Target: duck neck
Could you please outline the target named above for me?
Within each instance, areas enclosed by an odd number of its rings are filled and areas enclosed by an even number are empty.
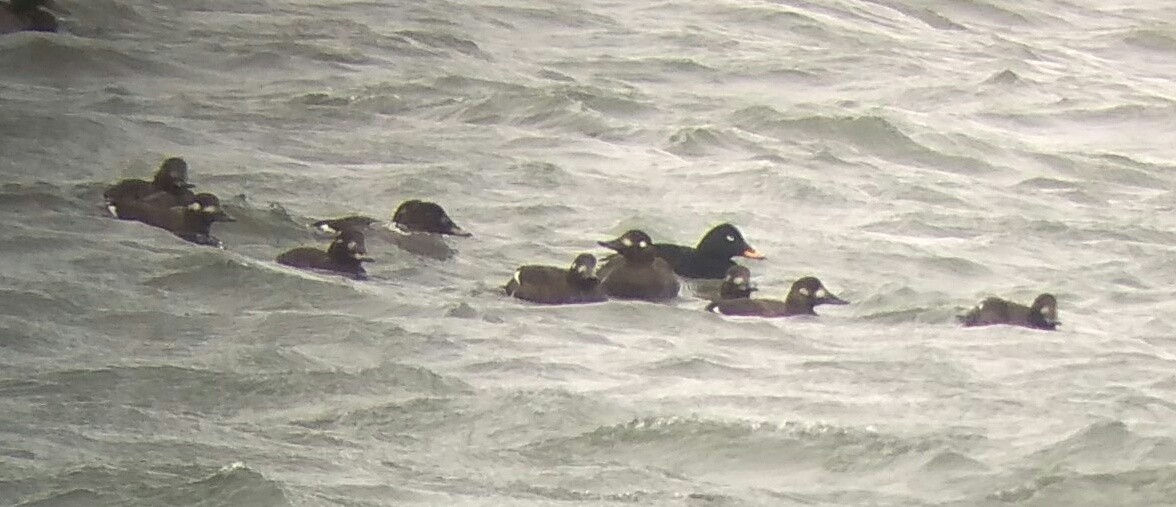
[[[813,302],[810,297],[795,293],[789,293],[785,301],[786,311],[790,314],[798,315],[803,314],[812,315],[816,315]]]
[[[333,242],[328,248],[327,252],[330,259],[335,262],[341,265],[354,267],[358,268],[361,264],[361,262],[353,256],[344,243],[340,242]]]

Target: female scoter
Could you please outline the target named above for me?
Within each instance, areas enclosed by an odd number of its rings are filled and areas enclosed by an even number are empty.
[[[735,265],[729,269],[719,289],[719,300],[750,298],[752,291],[758,290],[751,285],[751,275],[749,269],[743,266]]]
[[[213,223],[236,221],[224,211],[215,195],[207,193],[194,195],[194,201],[185,206],[159,207],[141,200],[128,203],[120,207],[120,213],[125,218],[168,230],[182,239],[198,244],[223,248],[223,242],[211,235],[210,230]]]
[[[607,300],[595,271],[596,259],[592,254],[584,253],[576,257],[570,267],[566,269],[552,266],[526,265],[519,268],[504,288],[507,295],[528,301],[545,304],[572,304],[598,302]]]
[[[597,242],[602,246],[618,252],[621,256],[610,261],[601,271],[601,286],[609,297],[621,299],[634,299],[652,301],[663,301],[677,297],[680,287],[680,283],[669,264],[657,256],[651,238],[641,230],[630,230],[614,240]]]
[[[823,304],[843,305],[848,303],[829,292],[823,285],[821,281],[814,277],[805,277],[795,281],[784,301],[769,299],[757,299],[745,298],[720,300],[712,302],[706,307],[706,311],[735,316],[784,317],[798,315],[817,315],[814,310],[815,306]]]
[[[297,268],[329,271],[347,275],[357,279],[366,279],[366,272],[361,263],[373,261],[366,254],[365,238],[363,233],[355,229],[344,228],[325,251],[309,247],[302,247],[289,250],[277,256],[276,261],[281,264]]]
[[[1036,297],[1031,306],[1027,306],[995,297],[986,298],[968,312],[958,317],[961,323],[966,327],[1000,324],[1013,325],[1045,330],[1055,330],[1060,323],[1058,319],[1057,302],[1054,296],[1046,292]]]
[[[431,233],[467,237],[473,235],[454,223],[441,206],[435,203],[413,199],[401,203],[393,213],[392,222],[398,229],[404,232],[410,232]],[[319,231],[330,233],[337,233],[347,228],[363,230],[380,221],[373,218],[361,215],[353,215],[340,218],[321,220],[311,225]]]
[[[122,210],[124,206],[139,201],[147,200],[150,205],[162,208],[169,208],[173,206],[185,206],[193,202],[195,195],[191,190],[194,185],[188,183],[188,164],[181,158],[173,157],[165,160],[155,174],[151,182],[140,179],[124,179],[104,190],[104,198],[108,211],[117,218],[130,219]]]

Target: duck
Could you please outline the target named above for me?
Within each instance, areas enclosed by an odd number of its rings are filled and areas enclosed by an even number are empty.
[[[752,292],[758,290],[751,285],[751,274],[749,269],[740,265],[736,265],[729,268],[719,288],[718,300],[750,298]]]
[[[142,179],[124,179],[108,187],[103,194],[107,209],[113,217],[124,219],[132,219],[121,209],[130,203],[146,200],[153,207],[166,208],[177,206],[185,206],[195,201],[195,195],[191,189],[195,186],[188,182],[188,165],[184,159],[177,157],[172,157],[164,160],[150,182]]]
[[[412,199],[401,203],[393,214],[392,221],[401,231],[409,232],[431,233],[464,237],[472,236],[472,234],[454,223],[442,207],[436,203]]]
[[[600,278],[605,294],[611,298],[652,301],[656,302],[669,300],[679,296],[680,283],[669,263],[656,255],[652,239],[643,231],[634,229],[626,232],[616,239],[597,242],[601,246],[613,250],[621,255],[602,267]]]
[[[822,304],[845,305],[849,303],[831,293],[817,277],[807,276],[794,281],[784,301],[772,299],[740,298],[713,301],[706,306],[706,311],[732,316],[749,316],[771,318],[804,315],[817,316],[814,307]]]
[[[391,222],[398,230],[408,233],[428,233],[466,237],[473,235],[455,223],[438,203],[415,199],[411,199],[401,203],[394,211]],[[364,230],[381,221],[365,215],[350,215],[338,218],[319,220],[313,223],[312,227],[320,232],[335,234],[346,228]]]
[[[275,260],[280,264],[301,269],[328,271],[348,276],[359,280],[366,279],[366,271],[363,267],[363,263],[373,261],[367,254],[364,233],[355,229],[345,228],[338,234],[325,251],[311,247],[300,247],[289,250],[278,255]]]
[[[582,253],[576,257],[569,268],[539,265],[524,265],[517,269],[512,278],[504,287],[506,294],[516,298],[536,303],[556,305],[601,302],[607,299],[595,271],[597,260],[595,256],[589,253]]]
[[[960,323],[966,327],[994,325],[1000,324],[1018,326],[1043,330],[1055,330],[1061,324],[1058,319],[1057,300],[1052,294],[1042,293],[1035,298],[1029,307],[1027,306],[997,297],[989,297],[983,300],[963,315],[958,316]]]
[[[212,193],[195,194],[192,202],[185,206],[159,207],[141,200],[128,203],[121,208],[121,212],[126,218],[164,229],[187,241],[202,245],[223,248],[223,243],[211,234],[211,225],[216,222],[235,222],[234,218],[227,214],[221,206],[219,199]]]
[[[680,277],[698,279],[723,279],[730,268],[736,264],[731,257],[741,257],[758,260],[766,259],[765,255],[761,253],[747,243],[739,229],[729,223],[723,223],[712,228],[701,238],[695,247],[672,244],[654,244],[658,256],[666,260]]]

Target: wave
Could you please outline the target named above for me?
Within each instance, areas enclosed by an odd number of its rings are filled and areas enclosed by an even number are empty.
[[[290,507],[295,505],[289,498],[281,485],[239,462],[224,466],[208,477],[191,482],[158,488],[151,492],[138,495],[131,505],[172,505],[176,506],[221,505],[246,505],[264,507]]]
[[[13,396],[35,396],[56,399],[63,403],[85,406],[87,400],[107,400],[110,412],[102,420],[121,421],[125,411],[139,409],[228,417],[244,412],[277,414],[291,406],[314,406],[324,398],[369,394],[386,396],[398,393],[449,394],[466,391],[469,387],[457,380],[445,377],[423,368],[389,363],[348,372],[317,365],[311,368],[288,361],[288,370],[237,372],[173,366],[126,366],[53,372],[33,377],[24,384],[5,386],[4,391]]]
[[[768,467],[779,473],[798,473],[802,470],[821,471],[837,474],[882,473],[904,461],[919,466],[956,440],[966,444],[966,437],[898,437],[858,428],[790,421],[780,424],[751,421],[721,421],[695,418],[655,417],[635,419],[627,423],[599,427],[578,436],[550,439],[525,446],[522,450],[530,455],[562,455],[576,462],[602,460],[634,461],[682,470],[700,471],[721,469],[728,473],[738,469],[750,471]],[[723,465],[716,468],[716,451],[721,453]]]
[[[1135,47],[1161,52],[1167,54],[1176,53],[1176,35],[1168,31],[1157,29],[1133,29],[1122,35],[1124,42]]]
[[[986,495],[987,500],[1023,503],[1034,505],[1158,505],[1169,501],[1171,493],[1176,486],[1176,467],[1171,464],[1172,457],[1176,455],[1176,441],[1167,437],[1142,436],[1132,431],[1122,421],[1104,421],[1094,423],[1066,438],[1020,459],[1014,466],[1015,471],[999,478],[995,489]]]
[[[6,78],[31,81],[87,79],[119,79],[134,76],[177,77],[192,77],[193,73],[180,66],[155,60],[147,56],[134,54],[97,39],[84,39],[59,35],[23,34],[0,37],[0,68],[4,68]]]
[[[940,152],[916,141],[898,127],[891,119],[874,115],[848,116],[817,115],[799,116],[786,115],[766,106],[755,106],[740,110],[732,115],[732,122],[741,129],[791,143],[809,142],[824,145],[839,143],[847,145],[849,150],[869,153],[894,161],[912,164],[939,171],[967,174],[978,174],[995,171],[995,167],[983,160]]]
[[[731,379],[748,377],[750,370],[731,366],[709,359],[694,357],[672,357],[648,364],[635,366],[635,370],[655,376],[669,376],[702,379],[725,378]]]

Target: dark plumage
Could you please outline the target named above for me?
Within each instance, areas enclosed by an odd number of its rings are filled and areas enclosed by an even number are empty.
[[[365,238],[363,233],[354,229],[344,229],[332,242],[326,251],[310,247],[302,247],[289,250],[277,256],[276,261],[281,264],[297,268],[329,271],[348,275],[357,279],[366,279],[366,272],[361,263],[373,261],[366,254]]]
[[[723,279],[730,267],[736,265],[730,258],[739,256],[755,259],[762,259],[766,257],[748,245],[741,233],[736,227],[728,223],[724,223],[713,228],[702,237],[696,247],[691,247],[673,244],[654,244],[657,254],[671,265],[675,273],[686,278]]]
[[[794,283],[784,301],[769,299],[754,299],[746,298],[721,300],[710,303],[705,309],[711,312],[735,316],[784,317],[799,315],[816,315],[813,307],[823,304],[843,305],[848,303],[829,292],[816,277],[806,277],[798,280]]]
[[[1012,325],[1047,330],[1055,330],[1060,323],[1058,319],[1057,302],[1054,296],[1046,292],[1036,297],[1031,306],[1027,306],[995,297],[986,298],[966,313],[958,317],[961,323],[967,327],[1000,324]]]
[[[398,228],[406,232],[418,232],[442,234],[461,236],[470,236],[473,235],[455,224],[440,205],[432,202],[427,202],[413,199],[403,202],[393,214],[392,221]]]
[[[235,220],[224,212],[219,200],[214,194],[202,193],[194,196],[194,201],[185,206],[167,207],[158,207],[142,201],[134,201],[123,206],[120,211],[127,219],[136,220],[146,224],[165,229],[188,241],[203,245],[223,247],[221,241],[211,235],[210,228],[214,222],[230,222]]]
[[[569,304],[599,302],[607,299],[601,287],[595,272],[596,259],[593,255],[585,253],[577,256],[570,267],[566,269],[552,266],[526,265],[519,268],[504,288],[506,294],[516,298],[542,304]]]
[[[635,299],[653,301],[664,301],[678,296],[680,284],[671,267],[666,261],[656,256],[651,238],[645,233],[639,230],[629,230],[616,240],[598,242],[602,246],[617,251],[621,256],[612,260],[600,271],[601,284],[606,294],[610,297],[622,299]]]
[[[167,208],[174,206],[185,206],[195,201],[195,195],[190,189],[194,186],[188,182],[188,165],[182,158],[174,157],[165,160],[155,174],[151,183],[141,179],[125,179],[107,188],[104,192],[104,198],[108,211],[117,218],[132,219],[123,212],[122,208],[131,203],[142,201],[154,207]]]
[[[21,31],[32,31],[55,32],[59,29],[56,17],[50,12],[44,9],[49,3],[45,0],[12,0],[7,3],[0,3],[0,34]]]
[[[723,300],[730,299],[750,298],[751,292],[758,290],[751,285],[751,275],[749,269],[743,266],[735,265],[728,270],[719,289],[719,299]]]

